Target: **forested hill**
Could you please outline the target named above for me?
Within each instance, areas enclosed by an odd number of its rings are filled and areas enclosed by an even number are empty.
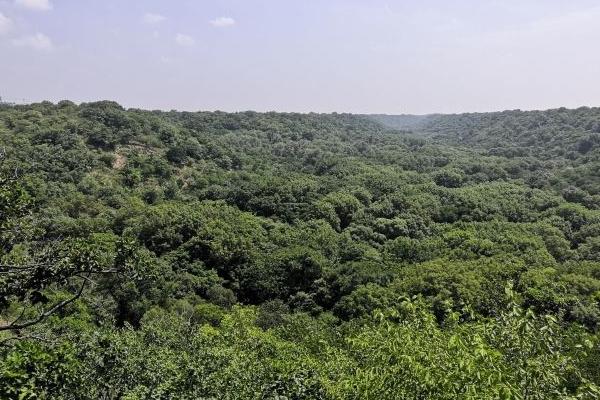
[[[542,111],[511,111],[484,113],[472,113],[444,115],[436,114],[420,116],[406,115],[373,115],[369,117],[385,126],[428,138],[434,143],[470,148],[484,155],[496,155],[510,159],[531,160],[535,159],[544,169],[553,166],[561,172],[563,184],[567,182],[586,189],[591,194],[597,194],[600,186],[600,120],[600,108],[583,107],[571,110],[564,108]],[[543,180],[549,177],[543,171],[538,178]],[[542,184],[529,181],[533,185]]]
[[[404,114],[400,115],[380,114],[371,114],[369,115],[363,115],[366,117],[376,121],[381,124],[392,129],[408,131],[416,131],[424,134],[423,129],[429,122],[439,116],[435,114],[425,115],[416,115]]]
[[[564,108],[542,111],[510,111],[483,113],[450,114],[446,115],[436,114],[419,116],[411,115],[369,115],[371,119],[393,129],[405,130],[435,138],[441,142],[456,144],[462,144],[492,151],[506,151],[506,156],[528,154],[538,157],[567,157],[573,159],[586,154],[594,148],[598,149],[600,142],[600,108],[584,107],[572,110]]]
[[[600,175],[599,108],[396,118],[396,125],[383,124],[387,117],[338,114],[168,112],[127,109],[109,101],[80,104],[65,102],[0,107],[0,398],[118,399],[181,398],[397,399],[504,398],[509,399],[598,398],[600,379]]]

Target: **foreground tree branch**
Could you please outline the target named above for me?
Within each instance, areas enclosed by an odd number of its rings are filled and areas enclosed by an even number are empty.
[[[20,316],[11,323],[7,325],[0,326],[0,331],[6,331],[10,330],[15,331],[30,327],[31,326],[41,322],[64,307],[80,298],[84,290],[89,279],[89,277],[85,277],[82,282],[76,294],[67,299],[61,301],[50,308],[42,312],[35,318],[22,323],[17,322],[22,318],[25,310],[25,306]]]

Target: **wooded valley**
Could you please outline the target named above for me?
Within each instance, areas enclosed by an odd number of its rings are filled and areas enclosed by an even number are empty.
[[[419,116],[271,113],[169,112],[126,109],[111,101],[80,104],[64,101],[0,107],[0,399],[600,399],[600,108],[590,108]]]

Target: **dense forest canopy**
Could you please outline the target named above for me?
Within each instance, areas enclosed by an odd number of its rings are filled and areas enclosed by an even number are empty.
[[[126,109],[110,101],[80,104],[63,101],[18,106],[0,105],[0,344],[0,398],[118,399],[253,399],[481,399],[596,399],[600,393],[600,108],[448,115],[412,116],[271,113],[169,112]]]

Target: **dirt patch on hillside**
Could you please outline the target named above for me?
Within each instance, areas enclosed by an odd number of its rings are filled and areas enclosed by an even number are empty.
[[[126,164],[127,160],[127,158],[122,154],[116,153],[115,156],[115,158],[112,165],[114,169],[120,170],[124,168]]]

